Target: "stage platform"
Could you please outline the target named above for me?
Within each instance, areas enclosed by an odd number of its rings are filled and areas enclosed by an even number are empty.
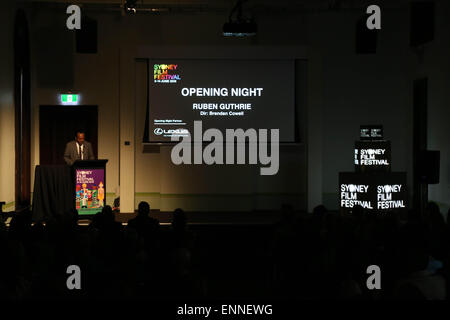
[[[208,224],[229,225],[251,225],[264,224],[268,225],[273,224],[280,220],[281,216],[279,211],[248,211],[246,212],[186,212],[187,223],[191,225]],[[172,218],[173,212],[164,212],[157,210],[151,210],[150,216],[160,221],[160,225],[170,225]],[[137,213],[124,213],[120,212],[116,214],[116,221],[120,222],[125,226],[129,220],[135,217]],[[89,223],[92,217],[86,217],[80,216],[79,220],[79,224],[83,225]],[[299,215],[303,213],[299,212],[295,213]]]

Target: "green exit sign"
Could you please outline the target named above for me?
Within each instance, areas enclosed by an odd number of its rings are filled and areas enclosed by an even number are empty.
[[[61,103],[64,104],[78,104],[79,99],[79,95],[77,94],[62,94],[60,95]]]

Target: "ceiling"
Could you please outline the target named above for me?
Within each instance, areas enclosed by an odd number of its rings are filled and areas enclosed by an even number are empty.
[[[364,12],[367,7],[375,2],[373,0],[243,0],[243,7],[244,13],[252,15],[258,14],[271,15],[279,15],[337,11],[352,11],[356,10]],[[238,0],[137,0],[137,13],[163,14],[178,13],[196,13],[213,12],[223,14],[229,14],[236,4]],[[126,0],[17,0],[22,2],[31,3],[33,7],[42,8],[55,9],[59,10],[69,4],[77,4],[84,10],[107,12],[105,11],[123,12],[123,5]],[[404,9],[408,7],[411,0],[377,0],[376,3],[383,8],[399,8]]]
[[[369,5],[373,4],[374,0],[246,0],[243,5],[244,9],[256,12],[264,12],[268,13],[285,12],[324,11],[333,10],[345,10],[360,9]],[[198,12],[211,11],[230,11],[238,0],[137,0],[137,10],[157,12],[180,11]],[[71,4],[76,4],[86,8],[120,8],[126,0],[22,0],[25,2],[29,2],[40,7],[45,6],[55,7]],[[396,8],[408,6],[411,0],[377,0],[376,3],[383,7]]]

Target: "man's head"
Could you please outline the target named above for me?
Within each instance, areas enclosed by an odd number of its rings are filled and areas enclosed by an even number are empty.
[[[185,212],[180,208],[175,209],[175,210],[173,214],[172,224],[173,228],[177,230],[181,230],[185,229],[187,220],[186,217]]]
[[[78,144],[82,145],[84,143],[85,139],[85,133],[83,131],[79,130],[80,131],[77,131],[75,139],[78,143]]]
[[[143,201],[139,203],[138,208],[138,214],[140,215],[147,216],[150,212],[150,207],[148,203],[144,201]]]

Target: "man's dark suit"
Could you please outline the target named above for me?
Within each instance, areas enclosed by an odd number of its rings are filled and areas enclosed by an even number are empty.
[[[71,165],[77,160],[81,160],[81,153],[79,156],[78,152],[77,143],[75,140],[68,143],[67,143],[64,154],[64,158],[65,162],[69,165]],[[85,141],[84,140],[83,147],[83,160],[95,160],[95,157],[93,151],[92,146],[89,142]]]

